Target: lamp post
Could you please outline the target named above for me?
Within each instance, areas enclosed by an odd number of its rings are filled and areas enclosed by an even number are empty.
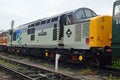
[[[11,23],[11,46],[12,44],[13,32],[14,20],[12,20]]]

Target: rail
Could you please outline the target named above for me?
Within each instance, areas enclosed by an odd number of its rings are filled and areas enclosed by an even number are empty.
[[[80,79],[74,76],[70,76],[63,73],[57,72],[53,70],[48,69],[41,67],[38,65],[37,65],[30,63],[23,62],[19,60],[13,59],[0,55],[0,61],[1,59],[0,63],[0,67],[4,69],[5,70],[7,70],[13,73],[13,74],[17,74],[19,76],[23,77],[24,79],[31,80],[44,80],[42,79],[47,80],[80,80]]]

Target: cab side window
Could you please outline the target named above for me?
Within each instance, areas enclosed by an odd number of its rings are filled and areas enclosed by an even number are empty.
[[[65,21],[66,19],[65,24],[65,25],[69,25],[74,23],[72,15],[67,15]]]

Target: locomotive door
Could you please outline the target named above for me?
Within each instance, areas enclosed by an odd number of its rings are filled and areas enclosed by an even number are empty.
[[[65,19],[65,15],[62,15],[60,18],[60,34],[59,32],[60,35],[59,40],[61,40],[63,38],[64,34],[63,35],[64,29],[64,25]]]
[[[60,43],[59,41],[59,46],[63,46],[65,44],[63,44],[64,32],[64,28],[65,18],[65,14],[63,14],[60,18],[60,28],[59,35],[59,39]]]
[[[65,14],[61,16],[60,19],[60,32],[59,36],[60,35],[59,39],[61,42],[63,46],[64,44],[63,45],[64,35],[64,26],[66,25],[70,25],[74,23],[73,18],[71,14]]]

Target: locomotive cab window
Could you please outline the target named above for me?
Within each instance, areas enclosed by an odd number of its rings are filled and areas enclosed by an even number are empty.
[[[96,12],[92,12],[93,17],[98,16],[94,13]]]
[[[116,5],[115,7],[114,14],[115,15],[113,15],[115,19],[120,19],[120,5]]]
[[[67,15],[65,21],[65,25],[68,25],[73,24],[73,19],[72,15]]]
[[[75,15],[77,19],[80,18],[85,18],[85,15],[83,10],[80,10],[76,12]]]
[[[91,10],[85,9],[85,14],[87,18],[89,18],[93,16]]]

